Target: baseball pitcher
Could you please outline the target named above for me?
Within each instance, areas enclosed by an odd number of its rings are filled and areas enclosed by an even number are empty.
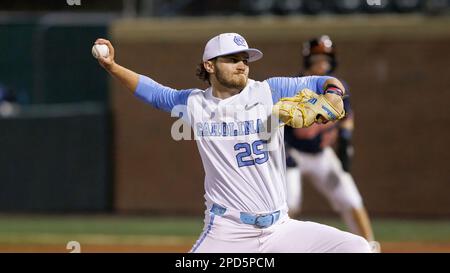
[[[114,62],[114,47],[106,39],[99,39],[94,43],[109,45],[109,57],[99,57],[99,63],[114,77],[123,83],[135,96],[154,107],[169,112],[175,109],[184,109],[182,116],[192,127],[205,172],[204,186],[206,206],[203,231],[190,252],[371,252],[368,242],[362,237],[321,224],[289,219],[286,197],[284,134],[284,126],[271,126],[268,121],[274,117],[284,124],[297,127],[308,127],[315,123],[323,123],[344,117],[342,99],[345,89],[341,82],[335,78],[326,76],[317,76],[290,78],[277,77],[261,81],[249,79],[249,63],[256,61],[263,56],[260,50],[249,48],[245,39],[237,33],[223,33],[210,39],[205,46],[201,64],[197,75],[211,85],[206,90],[194,89],[176,90],[162,85],[148,77],[136,73]]]

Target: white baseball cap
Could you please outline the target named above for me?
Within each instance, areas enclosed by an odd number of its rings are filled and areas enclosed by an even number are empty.
[[[243,52],[247,52],[249,56],[248,62],[252,62],[258,60],[262,58],[263,54],[260,50],[248,47],[246,40],[239,34],[235,33],[223,33],[214,37],[208,41],[205,47],[203,55],[203,61],[207,61],[216,57],[221,56]]]

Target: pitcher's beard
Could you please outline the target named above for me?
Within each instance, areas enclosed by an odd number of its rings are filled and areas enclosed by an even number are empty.
[[[216,75],[217,81],[222,85],[225,87],[235,89],[241,90],[244,89],[247,83],[247,79],[248,79],[243,73],[244,77],[240,77],[237,79],[232,77],[230,78],[226,78],[220,70],[217,70]]]

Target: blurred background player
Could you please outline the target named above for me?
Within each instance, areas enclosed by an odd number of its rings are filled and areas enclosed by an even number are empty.
[[[291,217],[297,217],[301,210],[302,192],[302,177],[308,177],[316,189],[326,197],[335,211],[339,213],[351,232],[362,236],[372,243],[373,248],[379,248],[378,243],[374,242],[374,237],[370,221],[359,192],[350,173],[350,168],[353,149],[351,142],[353,127],[353,113],[350,107],[349,97],[347,96],[344,101],[347,116],[340,121],[323,124],[315,124],[308,128],[295,129],[286,125],[285,132],[285,138],[287,150],[287,200]],[[302,50],[304,69],[302,76],[317,75],[330,75],[336,68],[335,46],[328,36],[324,35],[304,43]],[[331,148],[337,143],[336,152]]]

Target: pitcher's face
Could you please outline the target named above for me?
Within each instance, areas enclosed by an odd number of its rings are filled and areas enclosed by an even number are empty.
[[[218,57],[214,63],[215,76],[218,82],[227,88],[242,89],[246,86],[248,78],[249,71],[248,60],[248,54],[244,52],[235,54]]]

